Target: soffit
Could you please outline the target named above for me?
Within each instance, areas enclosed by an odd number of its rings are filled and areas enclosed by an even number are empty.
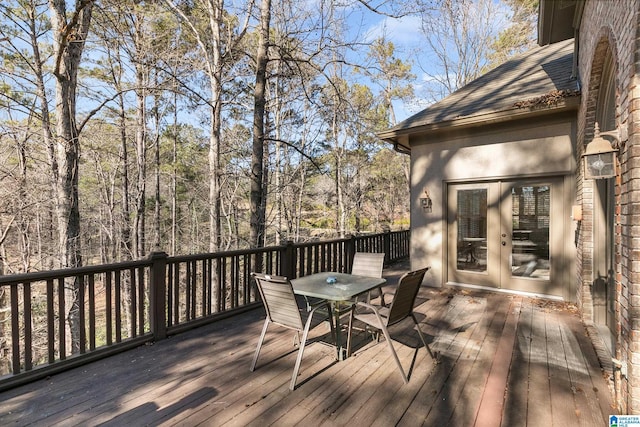
[[[578,19],[584,5],[582,0],[540,0],[539,4],[538,23],[538,44],[542,46],[573,38],[575,34],[575,29],[579,24]]]

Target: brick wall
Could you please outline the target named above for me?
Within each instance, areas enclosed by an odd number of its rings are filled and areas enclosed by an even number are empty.
[[[585,146],[593,137],[599,86],[606,49],[611,49],[616,65],[615,77],[617,97],[616,121],[620,130],[624,146],[619,155],[620,163],[620,173],[616,180],[615,248],[616,316],[616,327],[618,342],[615,357],[627,363],[628,369],[627,379],[616,373],[616,390],[621,413],[640,414],[640,87],[637,73],[640,62],[640,33],[638,23],[639,0],[623,0],[611,1],[587,0],[580,27],[578,64],[582,90],[582,102],[578,117],[577,155],[581,156]],[[593,312],[590,286],[593,281],[593,182],[582,180],[582,170],[578,172],[577,191],[578,202],[583,205],[583,216],[578,243],[577,268],[578,298],[586,322],[593,322]]]

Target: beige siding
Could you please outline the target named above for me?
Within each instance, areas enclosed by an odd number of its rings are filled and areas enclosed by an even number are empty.
[[[412,226],[411,255],[412,269],[427,265],[432,267],[426,280],[432,286],[442,286],[446,279],[446,218],[445,199],[447,182],[460,182],[482,180],[512,179],[517,177],[573,175],[576,165],[576,160],[572,149],[575,130],[574,113],[545,120],[537,119],[538,124],[524,123],[495,126],[488,125],[484,129],[478,128],[455,134],[444,134],[436,139],[411,141],[411,155],[412,163],[411,222]],[[424,212],[420,206],[420,199],[426,189],[433,201],[433,209],[431,213]],[[571,220],[567,217],[567,231],[572,228]],[[567,235],[565,240],[572,241],[572,237]],[[571,204],[573,197],[567,201]]]

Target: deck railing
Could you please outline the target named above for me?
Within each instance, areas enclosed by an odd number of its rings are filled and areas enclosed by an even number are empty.
[[[5,276],[0,276],[0,296],[3,292],[7,307],[0,307],[0,321],[5,323],[0,332],[0,365],[0,391],[150,342],[259,306],[258,296],[250,280],[250,272],[259,271],[295,278],[322,271],[348,272],[355,252],[384,252],[386,263],[409,257],[409,230],[331,240],[300,243],[254,249],[170,257],[164,252],[154,252],[145,260]]]

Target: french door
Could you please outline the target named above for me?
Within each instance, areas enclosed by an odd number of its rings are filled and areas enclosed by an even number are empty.
[[[558,178],[509,181],[498,181],[463,184],[449,184],[448,189],[448,224],[447,277],[449,282],[515,290],[541,294],[562,296],[562,287],[556,278],[559,266],[556,261],[563,248],[562,189],[562,179]]]

